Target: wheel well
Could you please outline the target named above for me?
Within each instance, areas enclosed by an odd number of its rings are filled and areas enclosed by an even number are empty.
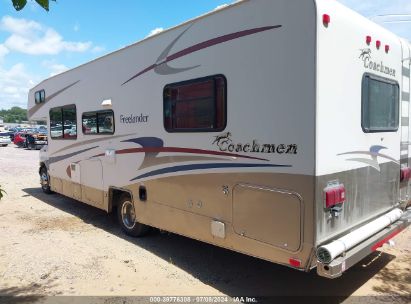
[[[109,191],[109,200],[108,213],[110,213],[116,208],[118,203],[123,195],[127,195],[131,200],[132,198],[132,196],[130,192],[126,190],[113,188],[110,188]]]

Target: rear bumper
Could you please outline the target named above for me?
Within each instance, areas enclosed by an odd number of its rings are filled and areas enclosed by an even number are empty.
[[[342,273],[354,265],[386,243],[392,238],[408,227],[411,223],[411,208],[407,208],[404,212],[400,219],[361,243],[351,249],[341,256],[334,259],[331,263],[327,264],[317,261],[317,271],[318,275],[328,278],[335,278],[340,277]]]

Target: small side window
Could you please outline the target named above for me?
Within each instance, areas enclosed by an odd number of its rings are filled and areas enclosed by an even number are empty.
[[[109,134],[114,134],[115,127],[114,124],[114,113],[110,109],[106,111],[102,111],[90,112],[83,113],[82,118],[82,126],[83,132],[85,135],[102,134],[100,135]]]
[[[41,91],[36,91],[35,94],[35,103],[37,104],[44,103],[46,98],[45,97],[45,90],[39,90]]]
[[[164,115],[164,127],[169,132],[219,132],[225,129],[226,125],[226,79],[223,75],[218,75],[167,85],[164,89],[163,95]]]
[[[365,133],[388,132],[396,132],[399,127],[399,86],[397,82],[391,80],[368,74],[366,74],[363,79],[362,88],[362,128]]]

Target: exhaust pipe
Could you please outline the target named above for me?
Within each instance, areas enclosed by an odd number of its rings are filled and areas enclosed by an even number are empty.
[[[403,211],[397,208],[386,214],[367,224],[336,240],[326,245],[322,246],[317,249],[317,258],[319,262],[326,264],[330,263],[337,257],[365,240],[393,223],[399,219],[402,215]]]

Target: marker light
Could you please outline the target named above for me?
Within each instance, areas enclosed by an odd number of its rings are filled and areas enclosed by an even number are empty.
[[[390,49],[390,46],[389,45],[385,45],[385,52],[388,53]]]
[[[326,26],[328,26],[331,20],[330,15],[326,14],[323,14],[323,24]]]
[[[301,260],[294,258],[290,258],[289,261],[289,265],[296,268],[300,268],[301,266]]]
[[[381,41],[379,39],[378,41],[377,39],[376,44],[377,49],[380,49],[381,45]]]
[[[369,46],[372,41],[372,37],[370,36],[366,36],[366,42]]]

